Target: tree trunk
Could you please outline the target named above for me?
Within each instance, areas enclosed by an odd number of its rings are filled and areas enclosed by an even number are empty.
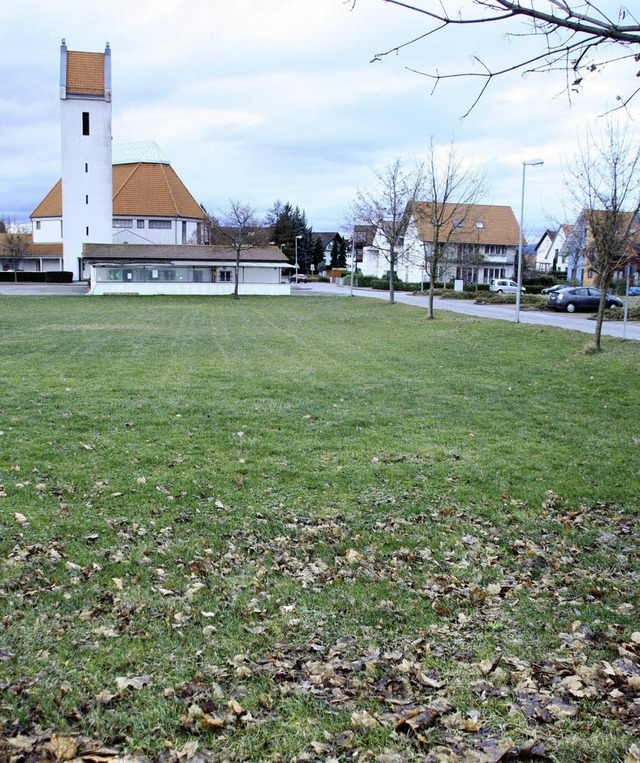
[[[593,343],[593,349],[597,351],[601,351],[601,339],[602,327],[604,319],[607,291],[607,286],[601,284],[600,287],[601,292],[596,321],[596,324]]]
[[[238,249],[236,252],[236,259],[235,278],[233,299],[238,301],[239,297],[239,278],[240,256],[240,252]]]
[[[435,287],[433,279],[431,278],[429,288],[429,300],[428,305],[427,320],[433,320],[435,316],[434,315],[433,303],[434,299],[434,293]]]
[[[429,300],[427,316],[427,320],[432,320],[435,318],[434,313],[433,304],[435,288],[435,279],[434,275],[435,271],[435,259],[432,255],[430,260],[428,264],[429,264],[428,273],[429,271]]]

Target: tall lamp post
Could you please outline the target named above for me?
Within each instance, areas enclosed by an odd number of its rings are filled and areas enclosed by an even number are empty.
[[[544,163],[542,159],[523,160],[521,204],[518,258],[518,271],[515,316],[515,322],[519,324],[519,318],[522,283],[523,259],[523,233],[524,211],[525,183],[525,174],[527,166],[538,166]]]
[[[354,272],[357,266],[356,261],[356,253],[355,230],[355,225],[352,234],[351,260],[351,265],[350,288],[350,296],[353,296],[354,280]]]
[[[298,241],[304,237],[301,235],[297,235],[294,242],[295,254],[295,282],[298,286],[298,273],[299,269],[298,254]]]

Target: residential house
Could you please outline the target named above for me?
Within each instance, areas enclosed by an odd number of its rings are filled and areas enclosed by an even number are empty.
[[[589,251],[591,247],[595,246],[594,237],[589,224],[589,217],[587,210],[583,210],[569,231],[560,252],[560,258],[567,262],[567,281],[589,286],[597,286],[599,281],[599,275],[593,267],[589,257]],[[640,284],[640,221],[637,222],[637,231],[632,228],[627,250],[622,256],[620,265],[614,268],[613,280],[619,280],[625,277],[626,265],[630,266],[631,284]],[[609,213],[603,211],[598,214],[605,215]],[[627,215],[625,226],[631,215]]]
[[[562,250],[573,226],[569,224],[563,224],[555,231],[546,230],[536,247],[536,270],[542,273],[556,273],[559,275],[566,275],[568,268],[568,253]]]
[[[484,205],[461,205],[447,204],[441,217],[446,221],[438,231],[439,244],[443,249],[435,276],[436,281],[449,281],[458,279],[471,283],[488,284],[493,278],[512,277],[519,244],[519,226],[511,208],[506,206]],[[433,248],[436,229],[433,222],[432,205],[428,202],[414,202],[409,211],[407,225],[397,257],[396,272],[401,281],[419,282],[430,279],[425,264]],[[362,269],[365,274],[381,277],[388,273],[387,247],[383,229],[376,232],[372,245],[364,248]]]
[[[551,249],[552,244],[556,234],[555,230],[547,229],[543,234],[535,247],[536,255],[536,269],[542,272],[544,272],[550,269],[550,268],[544,264],[549,262],[548,254]]]
[[[355,242],[355,256],[357,268],[362,269],[362,265],[364,258],[364,252],[367,247],[372,246],[376,233],[375,226],[363,224],[358,224],[353,227],[353,240],[348,242],[348,249],[349,251]]]
[[[342,238],[339,232],[330,231],[332,232],[313,232],[314,245],[319,240],[324,253],[323,258],[325,269],[330,267],[333,248],[335,241],[339,244]]]

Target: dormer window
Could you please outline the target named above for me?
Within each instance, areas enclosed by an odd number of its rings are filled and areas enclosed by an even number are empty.
[[[478,220],[475,224],[476,224],[476,228],[481,229],[482,229],[485,227],[483,222]]]

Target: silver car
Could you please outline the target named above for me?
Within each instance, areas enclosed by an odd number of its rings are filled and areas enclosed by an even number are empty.
[[[518,289],[518,286],[516,282],[510,279],[492,279],[490,283],[489,290],[491,292],[495,292],[500,294],[505,293],[517,293]],[[521,287],[522,294],[527,290],[523,287]]]

